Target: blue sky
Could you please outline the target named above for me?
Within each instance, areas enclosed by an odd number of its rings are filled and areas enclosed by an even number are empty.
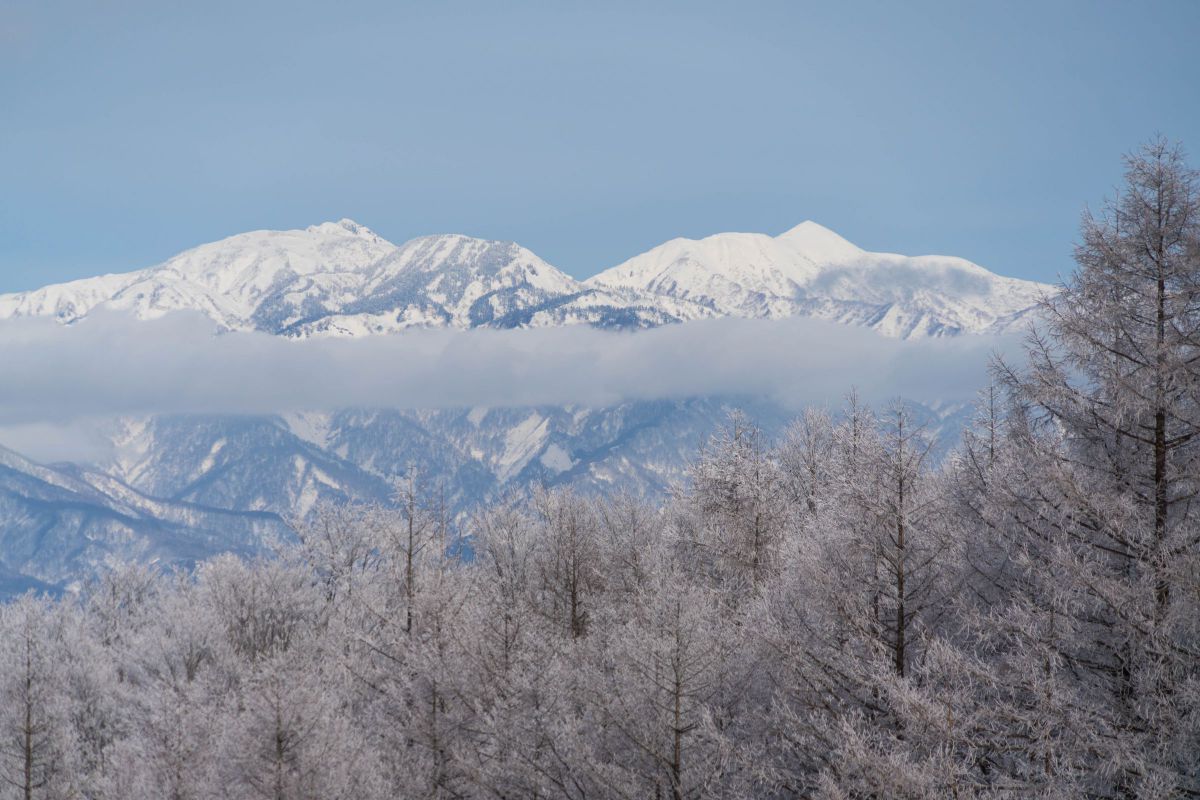
[[[394,241],[441,231],[517,240],[569,273],[584,277],[670,238],[736,230],[778,232],[812,218],[870,249],[963,255],[1003,274],[1049,279],[1068,269],[1080,211],[1099,202],[1120,178],[1120,155],[1160,131],[1200,152],[1200,2],[800,2],[258,3],[0,1],[0,292],[149,265],[196,244],[255,228],[289,228],[349,216]]]

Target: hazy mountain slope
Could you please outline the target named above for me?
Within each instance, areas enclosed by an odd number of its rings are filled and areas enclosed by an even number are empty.
[[[310,512],[318,501],[394,502],[394,486],[414,467],[427,502],[443,501],[451,515],[467,515],[482,502],[537,486],[572,486],[583,492],[623,491],[658,498],[680,479],[699,448],[734,407],[745,409],[771,439],[782,434],[794,412],[756,398],[696,398],[626,403],[604,408],[559,407],[440,410],[408,412],[362,410],[258,417],[233,416],[159,417],[113,425],[115,453],[110,460],[88,467],[72,465],[41,466],[0,449],[0,592],[71,585],[107,565],[130,562],[185,566],[220,552],[254,553],[265,539],[287,535],[281,516]],[[961,422],[962,408],[919,410],[934,432],[941,430],[951,442]]]
[[[16,591],[74,585],[103,567],[131,562],[186,566],[221,552],[255,553],[269,538],[287,535],[287,529],[276,515],[226,510],[149,498],[110,476],[77,467],[51,467],[35,464],[8,450],[0,449],[0,578],[0,590]]]
[[[309,512],[319,500],[393,503],[396,485],[413,469],[425,491],[455,513],[469,512],[480,503],[536,485],[570,485],[584,491],[621,491],[657,497],[683,476],[687,464],[734,407],[746,411],[770,437],[780,436],[796,412],[776,403],[750,397],[705,397],[685,399],[629,402],[601,408],[555,406],[407,411],[362,409],[285,415],[281,417],[184,416],[121,422],[114,459],[96,467],[122,479],[142,493],[240,510],[267,510],[285,514]],[[962,407],[916,409],[919,417],[949,445],[956,439]]]
[[[588,279],[587,285],[624,289],[695,302],[720,315],[760,318],[810,316],[869,326],[889,336],[947,335],[1001,330],[1024,314],[1050,286],[998,276],[964,259],[942,256],[913,257],[864,251],[829,230],[813,222],[805,222],[779,236],[728,232],[699,240],[675,239]]]
[[[156,497],[213,507],[305,515],[319,502],[385,501],[392,492],[389,482],[294,434],[282,417],[222,416],[159,416],[141,420],[125,420],[117,425],[113,437],[115,456],[103,469],[142,492]]]
[[[439,495],[453,513],[468,512],[483,501],[537,485],[573,485],[585,489],[618,488],[638,494],[657,494],[682,475],[683,466],[712,429],[723,421],[729,408],[727,401],[712,399],[638,402],[597,409],[576,407],[488,408],[413,411],[355,409],[264,417],[224,416],[175,416],[123,421],[114,427],[114,457],[96,467],[123,480],[144,494],[241,510],[268,510],[284,514],[309,512],[318,501],[392,502],[396,484],[414,469],[425,491]]]

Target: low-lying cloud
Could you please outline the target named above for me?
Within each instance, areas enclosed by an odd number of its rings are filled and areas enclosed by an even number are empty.
[[[765,396],[793,407],[834,402],[853,384],[869,399],[903,396],[918,401],[967,399],[986,382],[989,357],[995,351],[1012,349],[1012,340],[982,337],[901,341],[886,339],[869,330],[808,319],[769,321],[726,319],[695,322],[633,333],[601,331],[580,326],[517,330],[425,331],[350,339],[290,340],[259,333],[215,333],[212,322],[195,313],[176,313],[149,322],[107,312],[66,327],[41,317],[0,321],[0,425],[15,429],[87,418],[158,413],[263,413],[355,407],[431,408],[557,404],[609,405],[620,401],[712,395]]]

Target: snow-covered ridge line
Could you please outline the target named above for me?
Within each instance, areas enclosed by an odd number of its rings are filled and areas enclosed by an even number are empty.
[[[0,297],[0,318],[49,315],[69,324],[99,309],[118,309],[149,319],[182,308],[202,312],[227,330],[253,330],[294,337],[371,335],[420,328],[528,327],[582,324],[606,328],[640,328],[709,317],[769,318],[811,316],[872,327],[894,337],[1000,331],[1022,316],[1049,286],[997,276],[963,259],[936,256],[914,257],[866,252],[818,224],[806,221],[778,237],[740,233],[719,234],[700,240],[675,239],[582,282],[570,277],[517,244],[452,234],[421,237],[397,246],[349,219],[297,230],[249,232],[193,248],[151,268],[64,283]]]
[[[1002,331],[1024,316],[1043,294],[1054,291],[1052,286],[997,275],[965,259],[947,256],[908,256],[865,251],[815,222],[807,221],[778,236],[750,233],[723,233],[696,240],[677,238],[588,279],[589,285],[632,290],[695,302],[722,316],[761,318],[809,316],[865,325],[891,336],[946,335]]]

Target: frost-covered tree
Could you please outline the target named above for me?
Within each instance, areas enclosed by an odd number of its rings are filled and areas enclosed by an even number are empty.
[[[324,584],[328,599],[332,602],[352,599],[356,588],[381,557],[380,546],[381,529],[386,513],[377,507],[348,504],[321,503],[307,516],[291,520],[290,524],[297,536],[300,558]]]
[[[534,552],[537,576],[535,603],[540,612],[574,640],[586,635],[594,610],[592,605],[602,586],[601,554],[597,523],[586,500],[567,490],[538,490],[531,501],[536,520],[538,545]]]
[[[67,659],[68,652],[62,612],[50,603],[26,595],[0,609],[0,631],[5,645],[0,654],[0,776],[8,796],[31,800],[35,798],[71,798],[79,792],[80,771],[78,746],[71,723],[72,707],[68,693]]]
[[[334,664],[314,662],[313,653],[294,650],[259,661],[238,687],[239,703],[226,709],[218,770],[225,795],[248,800],[354,800],[382,795],[378,766],[354,727],[342,712],[343,697],[327,672]]]
[[[799,529],[809,528],[826,503],[831,502],[835,492],[835,426],[829,414],[822,409],[807,409],[787,430],[778,450],[778,459],[789,505],[798,516],[796,524]]]
[[[900,736],[905,724],[884,689],[890,685],[904,686],[926,655],[921,646],[926,634],[940,625],[954,581],[951,539],[939,503],[940,492],[929,462],[930,443],[902,405],[895,405],[881,422],[850,396],[840,421],[817,446],[822,471],[829,472],[816,509],[753,613],[755,638],[774,698],[766,726],[772,780],[800,795],[815,793],[820,786],[848,786],[855,761],[845,748],[854,732],[883,738]],[[785,445],[787,452],[796,447],[795,439]]]
[[[1186,166],[1180,149],[1158,139],[1127,159],[1126,183],[1100,216],[1085,215],[1076,274],[1044,306],[1046,327],[1030,339],[1028,367],[997,367],[1013,407],[1006,420],[1008,446],[988,470],[979,470],[978,514],[982,528],[1009,556],[989,578],[1002,589],[1002,604],[992,613],[994,656],[1008,680],[1014,721],[997,736],[1011,746],[997,761],[1038,791],[1141,797],[1184,797],[1200,792],[1197,751],[1200,740],[1200,596],[1196,591],[1200,562],[1200,519],[1194,502],[1200,466],[1200,197],[1196,173]],[[1015,758],[1012,741],[1026,743]]]
[[[759,587],[775,568],[788,527],[785,485],[776,459],[772,457],[761,430],[739,411],[733,411],[725,426],[712,436],[689,471],[690,484],[680,501],[682,542],[690,551],[696,568],[709,573],[714,580],[728,584],[734,596],[743,594],[737,584]]]
[[[731,767],[734,742],[729,735],[729,714],[736,708],[742,687],[736,668],[736,648],[721,600],[709,587],[689,587],[684,576],[662,571],[622,624],[614,628],[602,658],[600,672],[609,679],[595,686],[602,727],[612,733],[606,747],[626,772],[621,793],[629,797],[661,797],[676,800],[704,797],[739,796]]]

